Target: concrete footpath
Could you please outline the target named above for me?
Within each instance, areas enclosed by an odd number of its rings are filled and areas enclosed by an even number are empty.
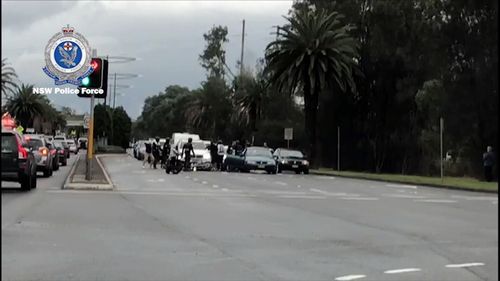
[[[86,154],[81,154],[77,156],[78,158],[74,163],[72,168],[63,186],[63,189],[73,189],[96,190],[111,190],[114,188],[112,183],[104,167],[99,159],[100,155],[95,155],[91,161],[91,179],[86,181]]]

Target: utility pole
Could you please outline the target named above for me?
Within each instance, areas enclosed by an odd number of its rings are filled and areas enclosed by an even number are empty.
[[[445,180],[444,179],[444,172],[443,155],[443,138],[444,124],[444,120],[441,116],[440,121],[440,159],[441,177],[441,181]]]
[[[337,129],[338,129],[337,132],[338,137],[337,142],[337,171],[340,171],[340,126],[338,126]]]
[[[240,77],[242,77],[243,69],[244,50],[244,46],[245,30],[245,21],[243,18],[242,27],[242,40],[241,49],[240,66]]]
[[[116,94],[116,72],[114,75],[114,87],[113,102],[113,109],[115,108]]]

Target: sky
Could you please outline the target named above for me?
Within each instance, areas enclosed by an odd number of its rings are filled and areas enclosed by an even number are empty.
[[[192,89],[197,88],[206,77],[206,73],[199,63],[199,56],[206,45],[202,35],[217,25],[227,26],[229,42],[224,45],[226,52],[226,60],[233,73],[237,71],[236,64],[240,57],[241,49],[242,19],[245,19],[245,34],[244,65],[255,66],[258,59],[263,57],[266,45],[275,38],[276,25],[281,25],[286,21],[283,17],[291,7],[293,1],[38,1],[2,1],[2,59],[6,58],[19,76],[19,82],[35,85],[37,87],[54,87],[54,81],[41,70],[45,65],[44,50],[50,38],[68,24],[88,40],[91,48],[97,49],[98,56],[118,57],[122,56],[135,58],[135,61],[124,63],[110,62],[108,95],[112,87],[114,73],[130,73],[140,75],[136,78],[117,80],[116,106],[123,106],[131,118],[135,119],[141,114],[145,98],[159,93],[169,85],[177,84]],[[89,112],[90,99],[80,98],[75,95],[48,95],[55,106],[70,106],[79,113]],[[63,87],[75,87],[68,84]]]

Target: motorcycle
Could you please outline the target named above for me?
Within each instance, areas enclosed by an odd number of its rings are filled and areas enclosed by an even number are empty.
[[[172,157],[169,159],[165,165],[165,170],[167,174],[170,174],[171,171],[173,174],[177,174],[181,172],[184,168],[184,161],[177,156],[178,157]]]

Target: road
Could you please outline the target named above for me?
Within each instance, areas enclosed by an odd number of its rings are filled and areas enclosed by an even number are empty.
[[[312,175],[206,172],[184,172],[177,175],[166,175],[163,170],[141,169],[141,162],[129,156],[111,156],[104,158],[104,163],[116,187],[116,191],[73,191],[60,189],[68,168],[64,168],[53,177],[40,179],[38,189],[27,193],[2,189],[2,280],[388,280],[498,280],[498,195]]]

